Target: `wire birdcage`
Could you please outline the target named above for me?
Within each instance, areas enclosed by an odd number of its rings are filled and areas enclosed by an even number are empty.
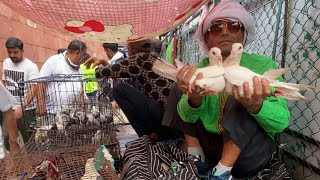
[[[68,151],[62,150],[55,152],[44,152],[32,154],[26,154],[22,156],[16,156],[12,158],[6,158],[0,161],[0,179],[59,179],[63,180],[76,179],[80,179],[86,175],[84,179],[88,178],[97,179],[97,176],[102,177],[99,179],[107,179],[114,180],[119,179],[117,174],[112,168],[112,166],[105,166],[97,171],[94,167],[88,169],[87,161],[95,157],[96,148],[90,147],[77,148],[72,151]],[[117,156],[117,152],[116,152],[114,147],[109,147],[110,154],[115,157]],[[106,164],[110,164],[110,162],[106,162]]]
[[[113,123],[113,113],[110,95],[111,91],[105,91],[108,81],[104,79],[98,79],[90,78],[84,79],[82,75],[75,75],[54,75],[23,82],[19,82],[19,88],[32,87],[31,84],[36,85],[36,91],[33,95],[34,102],[37,109],[36,122],[30,123],[30,128],[33,132],[29,140],[13,159],[7,158],[0,165],[1,174],[0,179],[11,179],[9,178],[20,179],[16,176],[23,176],[26,178],[35,173],[35,166],[40,166],[41,162],[46,166],[46,160],[55,155],[60,155],[64,160],[55,164],[59,170],[59,175],[58,179],[80,179],[86,172],[86,163],[88,159],[93,158],[96,151],[102,145],[106,146],[115,161],[115,166],[118,171],[121,167],[120,147],[116,135],[116,127]],[[103,179],[117,179],[117,175],[113,170],[107,169],[103,169],[98,172]],[[93,83],[97,83],[96,93],[88,92],[86,88],[86,83]],[[86,94],[95,94],[89,98]],[[46,176],[50,175],[47,171]]]
[[[36,129],[45,130],[57,130],[80,129],[101,129],[109,124],[112,124],[113,119],[110,98],[102,90],[101,86],[98,86],[100,80],[88,78],[84,79],[82,75],[78,74],[74,74],[72,75],[53,75],[19,83],[20,87],[32,87],[28,84],[36,84],[37,89],[33,91],[32,95],[36,105],[38,114],[34,123],[30,125]],[[91,89],[88,93],[87,84],[95,82],[96,89]]]

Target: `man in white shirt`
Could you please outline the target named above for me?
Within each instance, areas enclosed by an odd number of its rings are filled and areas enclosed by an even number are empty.
[[[103,46],[107,56],[110,60],[108,61],[110,65],[114,64],[114,62],[115,62],[119,59],[124,57],[124,54],[119,51],[118,50],[118,44],[116,43],[103,43]]]
[[[42,79],[44,79],[46,83],[39,84],[39,92],[42,92],[42,97],[39,103],[43,105],[40,109],[40,113],[42,114],[45,112],[55,114],[58,112],[62,105],[70,106],[71,105],[75,106],[79,105],[81,100],[83,96],[83,89],[80,81],[82,77],[81,73],[82,74],[80,66],[82,60],[87,50],[86,44],[79,40],[74,40],[69,43],[67,50],[62,53],[51,56],[43,65],[40,71],[40,75]],[[50,79],[54,79],[50,83]],[[74,80],[74,82],[70,81]]]
[[[15,98],[10,93],[3,85],[0,81],[0,110],[3,114],[4,125],[5,124],[6,124],[8,132],[9,137],[10,151],[11,155],[15,155],[19,149],[19,145],[17,142],[17,127],[16,120],[14,117],[14,113],[12,109],[12,107],[16,102]],[[1,134],[0,136],[0,158],[3,158],[4,156],[3,148],[1,147],[3,144]],[[1,133],[1,128],[0,130],[0,135]]]
[[[33,62],[23,56],[24,49],[23,48],[23,43],[20,39],[13,37],[7,39],[5,44],[9,58],[6,58],[3,63],[2,81],[4,85],[14,97],[16,99],[16,103],[12,107],[17,124],[19,130],[22,135],[24,142],[27,142],[31,136],[30,125],[35,122],[35,104],[33,101],[37,87],[36,84],[28,83],[20,83],[18,82],[28,81],[33,79],[38,78],[39,72],[37,65]],[[8,144],[9,140],[8,134],[4,133],[3,135],[5,140],[6,147],[8,148]]]

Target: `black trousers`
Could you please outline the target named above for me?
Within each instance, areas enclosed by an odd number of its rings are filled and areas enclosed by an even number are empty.
[[[231,97],[230,96],[224,109],[224,117],[222,121],[222,125],[224,129],[223,134],[216,134],[208,132],[204,127],[201,120],[199,120],[194,124],[186,123],[182,122],[178,123],[172,123],[173,127],[183,131],[184,133],[198,138],[207,160],[210,163],[214,166],[218,163],[221,158],[223,147],[223,143],[231,139],[237,144],[241,151],[240,155],[234,165],[232,171],[232,175],[236,178],[249,178],[268,166],[273,154],[276,150],[277,144],[247,111],[243,106]]]
[[[144,135],[149,134],[154,132],[158,134],[159,140],[163,140],[175,138],[180,135],[177,131],[173,130],[171,127],[163,126],[162,122],[164,111],[160,104],[153,99],[148,97],[139,91],[135,88],[129,85],[123,83],[119,83],[114,86],[113,91],[113,97],[128,119],[130,123],[138,135],[140,137]]]

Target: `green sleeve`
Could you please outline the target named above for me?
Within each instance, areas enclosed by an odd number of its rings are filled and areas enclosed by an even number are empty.
[[[173,46],[173,40],[175,39],[172,39],[169,44],[166,50],[166,60],[171,64],[173,64],[172,56]]]
[[[180,116],[183,121],[191,123],[195,123],[200,117],[202,115],[205,108],[205,104],[202,100],[202,104],[198,108],[194,108],[189,105],[187,97],[185,94],[183,94],[177,106],[177,110]],[[205,58],[196,66],[199,68],[201,68],[207,66],[209,62],[208,59],[209,58]]]
[[[183,121],[190,123],[194,123],[199,119],[200,119],[201,114],[205,107],[205,103],[201,102],[203,103],[197,108],[194,108],[189,105],[187,97],[184,93],[178,103],[177,108],[178,113]]]
[[[286,128],[287,128],[289,123],[290,117],[290,113],[288,109],[287,102],[286,100],[282,98],[270,97],[268,98],[263,103],[262,108],[258,114],[253,114],[251,115],[255,118],[262,128],[264,128],[272,138],[273,138],[276,133],[280,133],[281,132]]]
[[[290,113],[287,104],[287,100],[283,98],[279,98],[270,96],[263,103],[262,107],[259,113],[257,114],[252,114],[252,115],[257,121],[264,130],[273,138],[276,133],[280,133],[281,132],[286,128],[287,128],[290,120]],[[277,69],[277,66],[271,58],[270,58],[258,56],[259,59],[256,59],[255,62],[261,64],[259,70],[255,69],[256,73],[262,74],[266,71],[270,69]],[[276,79],[280,80],[278,81],[283,81],[283,77],[280,77]],[[259,67],[257,63],[254,68]],[[258,61],[261,60],[261,62]]]

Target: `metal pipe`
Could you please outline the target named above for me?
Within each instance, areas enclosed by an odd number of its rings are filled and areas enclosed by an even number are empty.
[[[288,17],[289,19],[288,12],[288,0],[285,0],[284,14],[283,19],[284,17],[284,26],[283,35],[282,52],[281,64],[281,68],[284,68],[285,66],[286,51],[287,47],[288,35]]]
[[[279,31],[280,21],[282,9],[283,0],[278,0],[279,7],[278,8],[276,24],[275,34],[273,48],[272,56],[273,60],[275,60],[276,48],[277,42]]]

